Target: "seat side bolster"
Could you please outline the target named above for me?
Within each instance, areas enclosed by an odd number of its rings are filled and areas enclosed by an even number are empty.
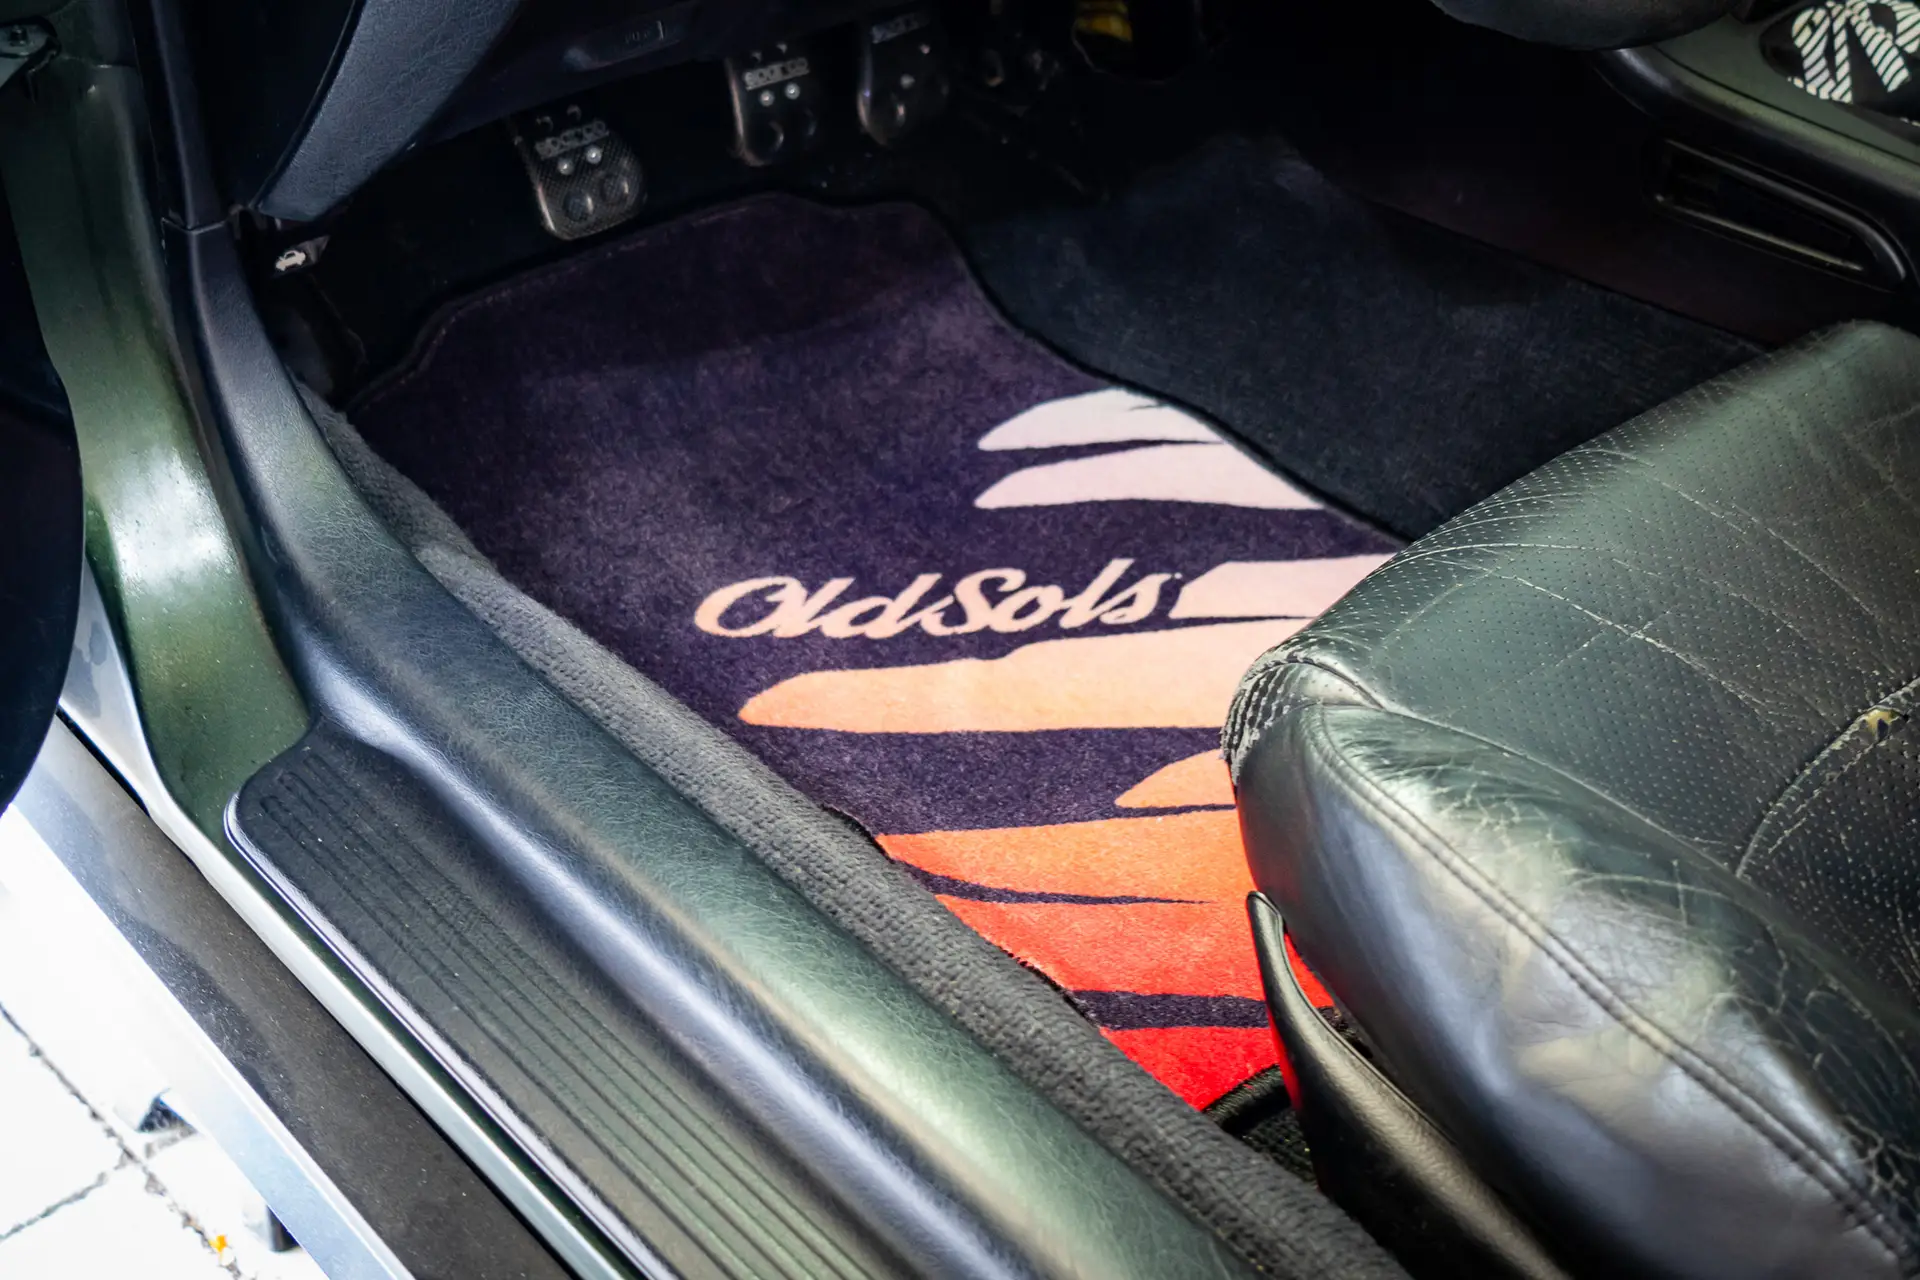
[[[1243,678],[1222,731],[1222,750],[1237,785],[1243,766],[1267,730],[1290,711],[1313,705],[1378,705],[1374,698],[1332,658],[1316,632],[1285,642],[1263,655]]]
[[[1374,1046],[1380,1069],[1457,1144],[1500,1196],[1573,1250],[1580,1272],[1598,1264],[1631,1274],[1906,1275],[1919,1254],[1914,1189],[1920,1186],[1920,1058],[1905,1052],[1915,1030],[1812,952],[1761,898],[1693,850],[1570,778],[1480,740],[1352,700],[1328,705],[1288,696],[1239,768],[1242,823],[1257,884],[1278,903],[1298,945]]]

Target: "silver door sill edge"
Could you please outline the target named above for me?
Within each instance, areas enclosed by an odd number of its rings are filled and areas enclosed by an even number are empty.
[[[291,907],[269,892],[238,851],[207,836],[168,792],[148,752],[134,691],[91,569],[84,571],[75,648],[61,703],[62,714],[112,768],[144,806],[156,827],[179,847],[235,913],[478,1170],[571,1271],[590,1280],[629,1280],[634,1270],[581,1227],[570,1206],[561,1206],[461,1093],[448,1085],[423,1047],[393,1026],[377,998],[345,971],[329,948],[301,923]]]

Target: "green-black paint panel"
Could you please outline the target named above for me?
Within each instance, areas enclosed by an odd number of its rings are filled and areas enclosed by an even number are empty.
[[[62,57],[35,72],[34,94],[8,94],[0,104],[0,164],[47,350],[67,390],[80,455],[86,518],[86,550],[122,639],[154,763],[171,793],[202,830],[219,841],[224,807],[243,781],[306,732],[309,715],[273,643],[218,495],[185,384],[157,243],[155,216],[140,185],[140,87],[134,72]]]

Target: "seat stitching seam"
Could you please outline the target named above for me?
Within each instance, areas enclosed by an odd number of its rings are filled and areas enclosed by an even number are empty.
[[[1570,948],[1552,931],[1491,884],[1482,884],[1441,839],[1348,760],[1335,744],[1323,714],[1309,718],[1308,732],[1320,739],[1329,762],[1370,795],[1362,797],[1382,817],[1415,839],[1452,877],[1542,949],[1543,953],[1621,1026],[1688,1075],[1755,1133],[1815,1180],[1855,1225],[1865,1229],[1896,1263],[1901,1261],[1900,1236],[1904,1233],[1837,1168],[1813,1151],[1798,1151],[1784,1137],[1755,1122],[1748,1109],[1791,1135],[1792,1131],[1763,1104],[1706,1059],[1686,1049],[1673,1035],[1630,1005],[1625,998],[1575,958]]]
[[[1682,576],[1693,584],[1701,585],[1766,614],[1812,648],[1819,649],[1822,643],[1782,616],[1771,606],[1728,581],[1702,573],[1692,564],[1681,564],[1671,569],[1637,562],[1597,546],[1593,547],[1523,541],[1454,544],[1434,547],[1418,552],[1406,552],[1394,558],[1398,564],[1461,552],[1525,550],[1570,551],[1603,558],[1631,574],[1651,578],[1663,584],[1675,582]]]
[[[1904,694],[1920,692],[1920,678],[1916,678],[1872,701],[1798,771],[1761,813],[1732,868],[1735,876],[1743,876],[1748,864],[1756,854],[1762,853],[1758,843],[1777,813],[1783,815],[1795,788],[1814,775],[1826,758],[1841,748],[1858,726],[1862,716],[1875,708],[1886,707]],[[1763,852],[1770,853],[1781,845],[1798,827],[1798,821],[1832,785],[1845,777],[1871,754],[1876,743],[1868,743],[1867,749],[1816,784],[1793,804],[1795,825],[1782,832]]]
[[[1229,712],[1228,725],[1248,714],[1263,716],[1257,727],[1244,734],[1232,749],[1229,765],[1231,773],[1238,774],[1237,763],[1245,761],[1282,715],[1284,708],[1275,701],[1275,705],[1267,705],[1273,697],[1274,689],[1284,677],[1285,668],[1292,666],[1309,667],[1342,682],[1371,707],[1380,708],[1378,701],[1351,676],[1318,659],[1292,652],[1257,670],[1252,677],[1260,686],[1251,699],[1257,705],[1243,712],[1238,705]]]
[[[1407,721],[1456,735],[1511,756],[1521,759],[1598,798],[1607,804],[1627,814],[1668,838],[1691,848],[1710,843],[1673,831],[1628,803],[1550,762],[1527,755],[1511,746],[1468,729],[1416,714],[1398,707],[1385,707],[1367,695],[1373,708]]]
[[[1730,508],[1760,533],[1785,547],[1844,595],[1858,611],[1875,623],[1881,622],[1878,612],[1841,580],[1834,571],[1821,563],[1775,528],[1770,521],[1734,503]],[[1699,509],[1737,533],[1746,533],[1731,516],[1661,475],[1653,462],[1614,448],[1594,443],[1580,447],[1580,451],[1595,456],[1613,456],[1640,466],[1649,482]],[[1910,406],[1900,414],[1911,412]]]

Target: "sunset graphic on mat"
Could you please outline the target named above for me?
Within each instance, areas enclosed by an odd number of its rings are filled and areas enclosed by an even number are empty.
[[[1293,634],[1386,558],[1385,551],[1324,557],[1158,561],[1152,554],[1153,519],[1141,520],[1141,542],[1085,567],[1085,576],[1050,584],[1016,566],[903,567],[893,583],[774,575],[722,585],[702,602],[696,624],[708,634],[755,645],[833,637],[850,646],[847,665],[804,669],[751,694],[736,712],[742,724],[805,736],[832,752],[852,734],[888,741],[904,755],[914,742],[942,735],[1072,735],[1073,750],[1098,752],[1150,731],[1219,729],[1241,675],[1260,654]],[[1204,1106],[1276,1059],[1243,904],[1251,888],[1224,761],[1189,742],[1134,776],[1117,774],[1109,795],[1083,797],[1076,820],[902,831],[868,823],[882,849],[917,875],[961,921],[1058,986],[1123,1051],[1195,1106]],[[1320,506],[1186,412],[1112,388],[1044,403],[986,432],[977,447],[1012,464],[972,499],[980,513],[1117,504],[1258,509],[1278,521]],[[922,656],[930,638],[947,640],[953,657],[886,664],[886,644],[908,634]],[[998,642],[986,657],[971,650],[975,636]]]
[[[561,263],[456,306],[410,368],[361,405],[358,421],[373,447],[432,496],[505,577],[730,738],[786,784],[730,822],[762,854],[771,830],[845,833],[822,809],[872,836],[870,899],[910,916],[935,909],[890,871],[908,871],[949,912],[1060,992],[1059,1018],[1082,1017],[1182,1098],[1202,1107],[1275,1059],[1242,901],[1249,886],[1217,736],[1247,666],[1318,615],[1396,548],[1393,540],[1329,507],[1190,411],[1105,381],[1021,333],[992,305],[937,219],[903,203],[841,208],[775,195],[667,222],[598,250],[591,273]],[[857,931],[961,1018],[985,1016],[991,988],[959,976],[950,950],[904,958],[881,910],[862,911]],[[574,317],[583,297],[620,318],[579,344],[567,324],[529,326],[526,316]],[[796,867],[828,852],[797,833]],[[642,295],[686,304],[633,307]]]

